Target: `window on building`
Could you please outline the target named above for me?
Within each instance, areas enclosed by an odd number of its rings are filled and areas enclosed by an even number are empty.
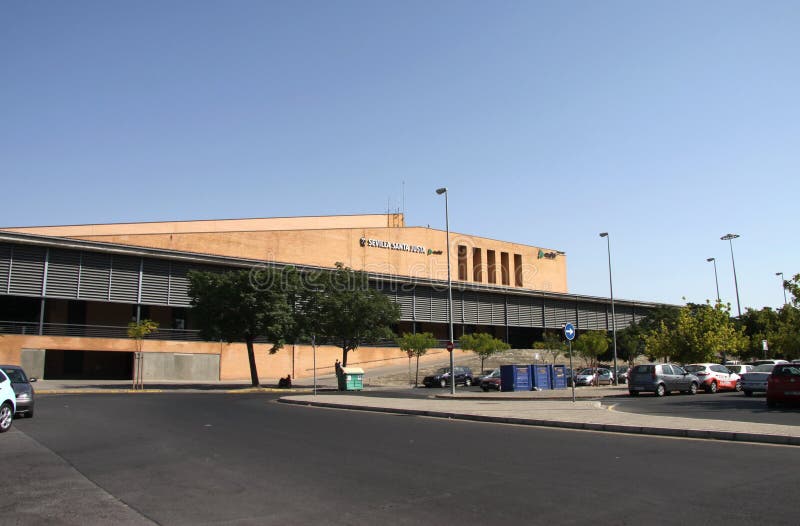
[[[514,266],[515,282],[515,286],[519,287],[523,287],[523,276],[522,259],[522,255],[518,254],[514,254]]]
[[[501,252],[501,263],[502,285],[510,285],[509,262],[509,254],[505,252]]]
[[[463,245],[458,245],[458,279],[462,281],[468,281],[468,254],[467,247]]]
[[[474,247],[473,250],[473,281],[478,282],[483,282],[483,271],[482,252],[480,248]]]
[[[487,250],[487,263],[488,283],[492,284],[496,284],[496,274],[497,276],[496,267],[496,252],[493,250]]]

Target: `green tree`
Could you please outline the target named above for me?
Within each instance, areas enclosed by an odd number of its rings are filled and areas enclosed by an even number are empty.
[[[254,342],[261,337],[273,344],[269,352],[273,354],[283,347],[286,335],[290,333],[294,322],[281,272],[270,267],[263,267],[256,271],[240,270],[221,273],[198,271],[188,272],[189,292],[193,309],[192,313],[198,324],[203,338],[207,340],[223,340],[229,343],[245,341],[247,349],[252,385],[259,386],[259,378],[255,359]]]
[[[484,363],[486,359],[501,351],[509,349],[509,345],[501,340],[494,337],[487,333],[476,333],[462,336],[459,341],[459,345],[463,350],[467,350],[473,352],[481,358],[481,373],[484,368]]]
[[[409,333],[405,333],[400,337],[395,340],[400,349],[408,354],[410,360],[412,356],[416,358],[416,371],[414,385],[418,386],[419,366],[419,358],[427,353],[429,349],[434,347],[438,344],[438,340],[430,332],[424,332],[415,334]]]
[[[554,364],[558,357],[567,351],[567,344],[562,341],[560,333],[553,331],[544,331],[542,337],[542,341],[533,342],[532,348],[544,351],[546,353],[550,356],[551,360],[550,361]]]
[[[762,310],[758,310],[747,308],[744,314],[736,321],[736,325],[741,328],[748,339],[747,344],[742,353],[743,357],[763,357],[763,353],[762,340],[768,340],[771,354],[779,352],[778,346],[775,345],[775,338],[778,334],[780,322],[780,317],[779,312],[765,306]]]
[[[577,337],[573,344],[573,349],[588,362],[592,368],[597,367],[597,360],[599,356],[608,350],[609,344],[609,339],[605,331],[587,331]]]
[[[790,293],[791,297],[790,303],[795,307],[800,308],[800,274],[796,274],[789,280],[785,280],[783,284],[785,289]]]
[[[321,274],[314,282],[319,289],[314,318],[318,332],[325,340],[342,348],[342,366],[347,367],[348,353],[367,343],[375,343],[395,336],[390,327],[399,321],[400,315],[399,306],[391,301],[387,296],[370,287],[366,273],[348,268],[338,262],[335,270]]]
[[[143,339],[148,335],[158,331],[159,323],[149,319],[145,319],[137,322],[131,322],[128,324],[127,335],[134,340],[136,351],[136,357],[137,365],[135,369],[135,373],[132,388],[143,388],[142,354]]]
[[[673,360],[683,362],[703,362],[712,361],[725,354],[739,354],[747,347],[747,338],[742,329],[738,329],[730,318],[730,306],[717,303],[713,307],[708,301],[705,305],[688,304],[680,309],[674,328],[663,323],[646,337],[647,353],[653,359]]]

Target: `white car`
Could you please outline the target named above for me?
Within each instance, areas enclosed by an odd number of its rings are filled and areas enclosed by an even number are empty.
[[[774,367],[774,364],[763,364],[761,365],[755,366],[753,370],[743,374],[740,381],[742,390],[746,396],[752,396],[754,392],[766,392],[768,379]]]
[[[719,364],[709,363],[700,363],[698,364],[691,364],[684,367],[685,371],[695,375],[700,381],[700,388],[704,389],[707,393],[716,393],[720,390],[731,390],[740,391],[741,387],[739,375],[731,372],[728,368]]]
[[[726,363],[725,367],[730,371],[737,374],[741,377],[744,374],[753,370],[755,366],[748,364],[737,364],[727,365]]]
[[[10,380],[3,371],[0,371],[0,433],[8,431],[12,425],[13,417],[16,411],[16,396]]]

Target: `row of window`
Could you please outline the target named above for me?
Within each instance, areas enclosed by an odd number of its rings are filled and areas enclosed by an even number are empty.
[[[472,247],[471,252],[467,246],[458,244],[458,279],[462,281],[469,281],[469,261],[471,256],[472,282],[495,284],[510,286],[513,274],[514,286],[523,287],[522,254],[513,254],[513,269],[511,265],[511,254],[507,252],[499,252],[499,265],[496,250],[485,250],[486,258],[486,264],[484,265],[483,255],[484,249],[477,247]]]

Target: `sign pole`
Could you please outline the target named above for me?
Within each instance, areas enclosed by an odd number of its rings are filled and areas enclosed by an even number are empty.
[[[572,341],[575,337],[576,333],[574,326],[570,323],[565,324],[563,329],[565,338],[568,340],[569,352],[570,375],[572,391],[572,398],[573,404],[575,401],[575,372],[573,368],[572,351]]]

